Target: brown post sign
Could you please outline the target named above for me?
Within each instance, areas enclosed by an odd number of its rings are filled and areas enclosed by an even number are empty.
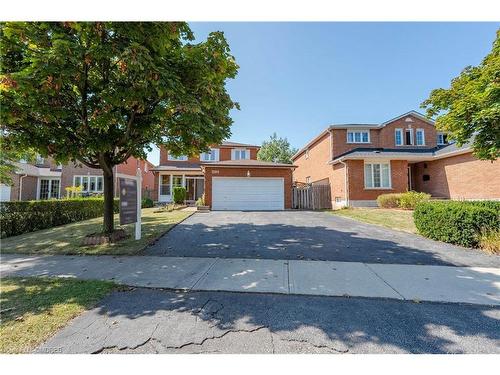
[[[120,189],[120,225],[128,224],[137,222],[137,181],[132,179],[121,178],[119,179]]]

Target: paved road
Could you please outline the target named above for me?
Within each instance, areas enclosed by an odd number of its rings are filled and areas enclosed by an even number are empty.
[[[109,280],[129,286],[212,291],[232,291],[250,293],[269,293],[338,296],[376,297],[413,300],[500,305],[500,268],[460,267],[417,265],[394,265],[351,262],[252,259],[227,259],[211,258],[139,256],[131,257],[93,256],[38,256],[2,255],[0,269],[2,276],[51,276]]]
[[[491,307],[455,304],[419,303],[390,300],[372,299],[203,292],[178,293],[149,289],[137,289],[129,291],[116,292],[103,300],[97,307],[74,320],[36,351],[40,353],[496,353],[500,353],[500,309]]]
[[[292,211],[270,212],[220,212],[199,213],[192,216],[177,226],[145,251],[149,255],[183,257],[203,257],[305,260],[322,260],[369,263],[495,267],[500,267],[500,257],[431,240],[418,236],[340,217],[324,212]]]

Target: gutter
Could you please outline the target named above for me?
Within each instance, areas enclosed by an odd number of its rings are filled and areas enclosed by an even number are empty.
[[[18,200],[21,201],[22,195],[22,189],[23,183],[22,185],[23,179],[23,178],[28,176],[29,175],[25,174],[21,176],[20,175],[19,191],[19,195]]]

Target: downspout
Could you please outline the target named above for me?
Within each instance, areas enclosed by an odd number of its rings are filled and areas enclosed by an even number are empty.
[[[20,175],[19,191],[19,195],[18,200],[21,201],[22,199],[22,194],[23,178],[28,176],[29,175],[25,174],[21,176]]]
[[[345,196],[346,207],[349,207],[349,203],[348,184],[348,167],[346,163],[340,160],[339,162],[344,166],[345,172],[344,182]]]

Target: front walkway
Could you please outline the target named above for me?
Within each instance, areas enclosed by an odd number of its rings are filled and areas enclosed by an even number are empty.
[[[132,286],[205,291],[220,291],[335,296],[377,297],[394,299],[500,305],[500,268],[439,266],[417,265],[375,264],[356,262],[243,259],[161,257],[145,256],[141,257],[83,256],[44,256],[2,255],[0,266],[1,276],[53,276],[89,279],[112,280],[120,284]]]

